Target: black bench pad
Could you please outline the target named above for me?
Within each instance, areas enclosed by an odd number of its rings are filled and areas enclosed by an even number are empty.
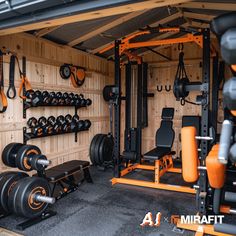
[[[54,182],[64,177],[72,174],[87,167],[89,167],[90,163],[88,161],[72,160],[56,166],[46,170],[45,173],[48,180]]]
[[[170,148],[162,147],[157,147],[159,148],[155,148],[148,152],[144,154],[144,159],[149,160],[158,160],[165,156],[166,155],[174,155],[175,153],[173,150],[172,152]]]

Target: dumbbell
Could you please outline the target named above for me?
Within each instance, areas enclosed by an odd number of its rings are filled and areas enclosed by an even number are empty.
[[[48,132],[48,130],[47,126],[48,128],[47,124],[48,125],[46,117],[43,116],[39,118],[38,121],[38,135],[47,134]]]
[[[63,96],[61,92],[57,92],[56,95],[56,99],[58,100],[58,104],[60,105],[64,105],[65,103],[64,97]]]
[[[91,126],[91,121],[87,119],[85,120],[84,121],[84,129],[89,129]]]
[[[87,101],[85,100],[87,99],[85,99],[83,94],[81,94],[79,95],[80,99],[80,105],[81,107],[86,106]]]
[[[71,100],[68,93],[66,91],[65,94],[64,92],[62,96],[63,98],[65,106],[66,105],[70,105],[71,101]]]
[[[26,98],[29,99],[32,105],[33,106],[37,106],[41,104],[42,102],[42,95],[41,91],[37,90],[36,91],[30,90],[28,91],[26,91]]]
[[[54,124],[55,126],[56,118],[54,116],[50,116],[50,118],[49,116],[46,122],[46,124],[43,129],[43,130],[45,134],[52,134],[54,130],[53,131]]]
[[[50,104],[52,99],[48,91],[43,91],[42,94],[42,103],[45,104]]]
[[[38,122],[36,118],[35,117],[31,117],[27,122],[27,126],[28,124],[29,128],[33,128],[37,126],[38,124]]]
[[[32,177],[26,177],[19,180],[12,188],[12,190],[9,195],[8,202],[9,207],[11,212],[24,217],[31,218],[35,218],[42,215],[46,210],[49,204],[55,204],[55,198],[51,197],[51,189],[47,180],[44,178],[34,176]]]
[[[49,118],[48,116],[47,123],[53,126],[56,122],[56,118],[54,116],[50,116]]]
[[[61,115],[56,118],[56,122],[53,127],[53,129],[55,133],[59,133],[63,131],[62,128],[65,123],[66,123],[65,118],[65,117]]]
[[[50,92],[50,97],[52,106],[53,105],[57,105],[58,104],[58,100],[56,96],[56,93],[54,92]]]
[[[71,125],[71,129],[73,132],[78,130],[78,128],[77,124],[79,121],[79,116],[78,115],[74,115],[72,118],[72,121],[70,127]]]
[[[27,122],[27,124],[31,130],[31,133],[36,136],[41,136],[43,133],[43,128],[39,125],[38,121],[35,117],[31,117]]]
[[[84,120],[79,120],[77,123],[77,127],[79,131],[83,130],[85,128],[85,124]]]
[[[87,100],[86,98],[86,106],[90,106],[92,104],[92,100],[88,98]]]
[[[75,94],[74,93],[70,93],[68,96],[70,103],[70,105],[76,105],[76,101]]]
[[[71,129],[72,116],[69,114],[68,113],[65,117],[65,121],[62,125],[62,131],[65,132],[69,132]]]

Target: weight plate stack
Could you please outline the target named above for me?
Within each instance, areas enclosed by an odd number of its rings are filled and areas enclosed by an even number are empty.
[[[114,143],[113,138],[111,135],[103,134],[96,134],[93,138],[91,142],[89,151],[90,159],[94,166],[95,165],[103,165],[104,163],[112,160]]]
[[[29,176],[25,173],[21,172],[4,172],[6,173],[2,173],[0,179],[0,208],[6,213],[11,213],[11,206],[8,202],[11,192],[16,184],[22,179],[27,177]]]
[[[16,166],[16,159],[17,153],[19,150],[23,145],[24,144],[18,143],[11,143],[7,145],[4,149],[2,153],[2,161],[6,166],[15,168]]]
[[[17,183],[12,190],[9,196],[8,203],[9,206],[11,206],[11,210],[17,215],[29,218],[34,218],[39,216],[45,211],[48,206],[48,203],[36,201],[35,198],[36,194],[40,194],[42,196],[51,196],[51,190],[48,182],[46,179],[39,177],[28,177],[23,179],[18,182]]]
[[[41,154],[41,150],[36,146],[32,145],[23,145],[19,150],[16,157],[16,164],[19,169],[25,171],[31,171],[33,169],[29,162],[30,160],[33,156]]]

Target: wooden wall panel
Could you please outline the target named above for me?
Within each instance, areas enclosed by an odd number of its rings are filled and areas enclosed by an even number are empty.
[[[78,113],[81,119],[89,119],[93,122],[89,131],[78,133],[78,142],[74,142],[74,135],[70,134],[60,135],[51,137],[41,138],[29,141],[29,143],[39,146],[43,153],[51,160],[54,165],[73,159],[88,160],[89,145],[92,138],[96,133],[108,133],[108,120],[109,116],[108,107],[102,97],[102,88],[110,81],[113,74],[113,67],[111,63],[99,58],[66,46],[61,46],[43,39],[36,39],[35,37],[24,34],[15,35],[0,37],[0,45],[16,52],[19,57],[26,56],[27,60],[27,75],[33,88],[43,90],[68,92],[83,93],[86,98],[91,98],[93,103],[90,107],[78,109]],[[13,100],[8,99],[9,106],[6,112],[0,115],[0,153],[6,145],[11,142],[23,142],[23,133],[22,129],[26,124],[28,118],[32,116],[38,117],[43,116],[47,117],[51,115],[57,116],[59,115],[74,114],[74,108],[62,107],[44,107],[32,108],[27,111],[27,119],[23,118],[22,108],[23,108],[21,99],[18,96]],[[86,80],[83,86],[79,88],[73,88],[69,80],[63,80],[59,74],[59,66],[64,63],[70,63],[81,66],[86,67]],[[4,56],[4,63],[5,91],[7,91],[9,74],[9,56]],[[17,90],[20,84],[19,73],[16,66],[15,83]],[[0,171],[8,169],[0,162]]]

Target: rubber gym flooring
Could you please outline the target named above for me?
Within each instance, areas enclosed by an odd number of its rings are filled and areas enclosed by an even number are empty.
[[[0,226],[27,236],[41,235],[44,236],[69,236],[73,235],[90,236],[117,236],[124,235],[134,236],[145,235],[150,236],[195,235],[191,232],[179,232],[173,231],[174,226],[167,222],[171,215],[188,214],[195,214],[195,199],[194,195],[189,194],[172,192],[124,185],[116,185],[112,187],[110,181],[112,174],[112,170],[101,171],[94,167],[91,167],[91,173],[94,183],[92,184],[84,182],[77,191],[68,195],[64,198],[58,201],[51,209],[57,211],[57,215],[29,228],[22,232],[16,230],[15,226],[23,221],[23,219],[15,216],[9,216],[0,220]],[[154,217],[158,212],[162,212],[162,221],[160,227],[141,227],[142,220],[147,212],[152,212]],[[163,182],[182,184],[181,178],[176,178],[177,174],[166,174],[163,178]],[[130,174],[132,178],[138,176],[145,180],[152,179],[151,173],[146,171],[138,172]]]

